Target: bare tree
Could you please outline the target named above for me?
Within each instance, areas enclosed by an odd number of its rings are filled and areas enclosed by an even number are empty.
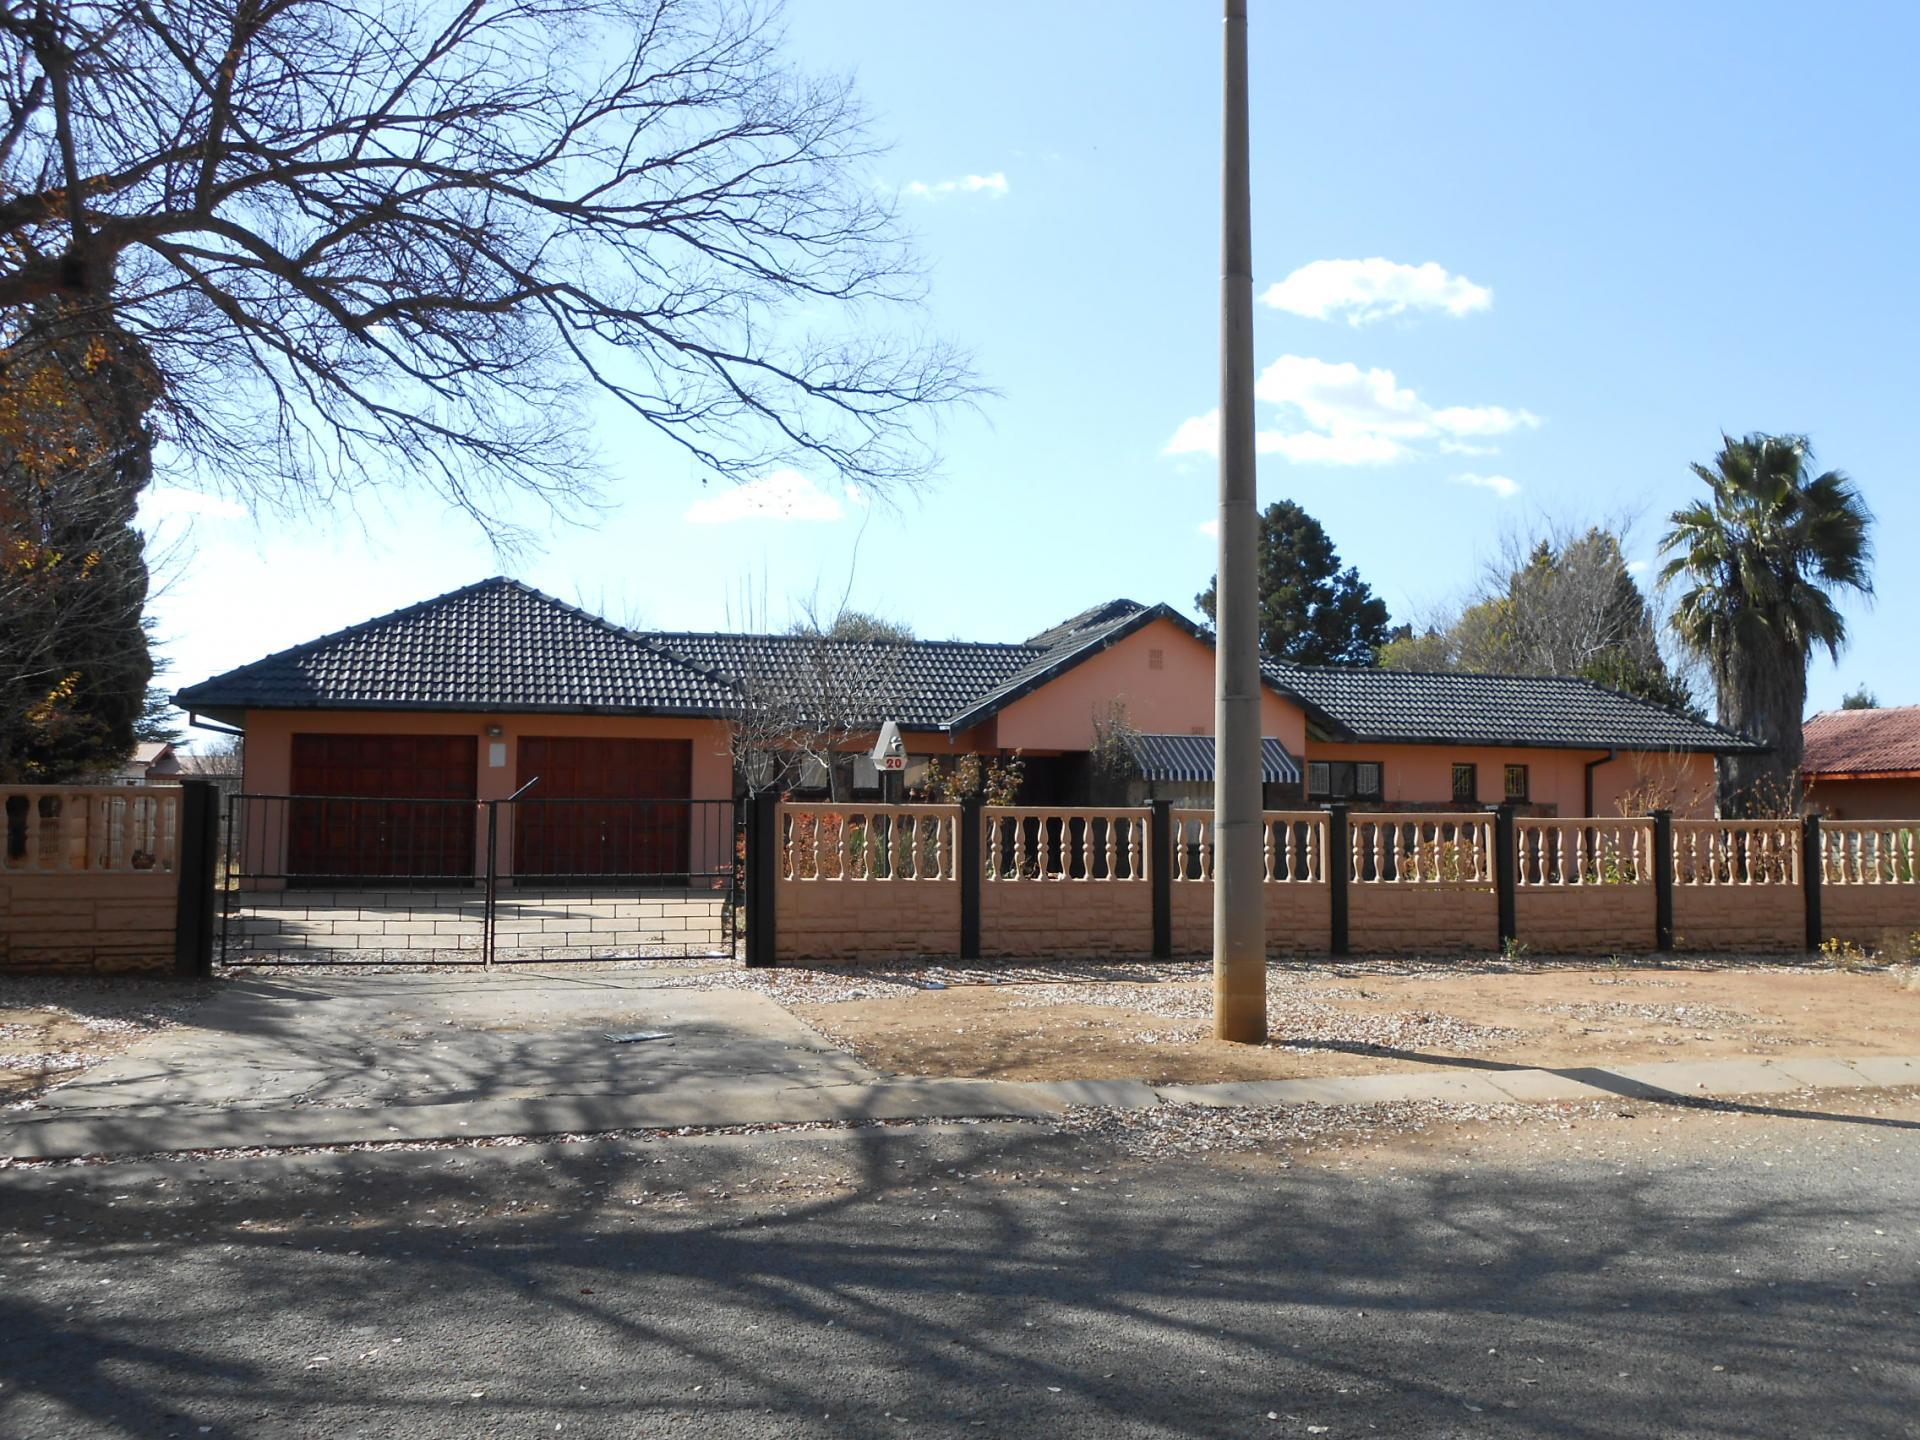
[[[0,309],[53,316],[68,334],[121,334],[156,379],[150,399],[161,435],[254,501],[322,501],[392,475],[411,475],[479,518],[495,520],[502,498],[526,490],[559,502],[588,490],[585,403],[598,390],[720,477],[753,476],[780,462],[823,466],[878,492],[922,478],[933,462],[918,416],[971,390],[964,362],[945,346],[888,328],[880,313],[919,298],[915,256],[867,169],[875,151],[847,81],[804,77],[780,63],[778,26],[747,0],[0,0]]]
[[[1680,709],[1694,709],[1688,672],[1663,650],[1658,605],[1637,584],[1626,556],[1634,522],[1625,516],[1587,525],[1546,520],[1505,531],[1465,603],[1432,619],[1417,633],[1410,627],[1383,649],[1380,662],[1390,668],[1580,676]]]
[[[733,677],[743,696],[742,710],[731,740],[734,768],[751,794],[792,784],[807,767],[824,774],[830,800],[848,799],[850,754],[856,741],[875,735],[899,704],[905,689],[905,663],[914,636],[905,626],[850,609],[845,595],[830,609],[816,595],[796,604],[797,617],[784,634],[751,636],[743,644],[740,672]],[[765,612],[748,605],[750,630],[762,628]]]

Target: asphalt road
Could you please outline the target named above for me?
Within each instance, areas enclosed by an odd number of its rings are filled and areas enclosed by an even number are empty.
[[[65,1436],[1034,1435],[1057,1436],[1920,1436],[1920,1102],[1854,1095],[1828,1115],[1635,1113],[1423,1145],[1141,1159],[1038,1125],[1005,1124],[258,1158],[0,1172],[0,1436]]]

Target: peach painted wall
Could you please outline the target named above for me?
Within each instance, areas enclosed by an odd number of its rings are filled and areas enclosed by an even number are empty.
[[[650,739],[684,739],[691,742],[692,796],[697,799],[730,799],[733,793],[728,723],[720,720],[521,713],[395,711],[249,711],[246,717],[243,789],[254,796],[290,794],[292,737],[297,733],[473,735],[477,737],[477,799],[505,799],[519,787],[519,740],[524,736]],[[689,862],[701,872],[725,868],[725,853],[707,853],[725,841],[714,838],[722,828],[703,816],[692,824],[694,851]],[[497,724],[503,728],[504,765],[492,766],[487,726]],[[278,870],[277,850],[271,847],[249,857],[254,869]],[[476,846],[476,872],[484,873],[483,846]]]
[[[1306,760],[1375,761],[1383,766],[1384,800],[1389,803],[1446,803],[1452,800],[1452,766],[1458,762],[1477,765],[1478,803],[1491,806],[1503,800],[1504,768],[1508,763],[1528,766],[1530,803],[1554,806],[1558,816],[1586,815],[1585,763],[1603,757],[1606,751],[1508,747],[1499,748],[1443,745],[1361,745],[1308,740]],[[1675,814],[1683,818],[1712,818],[1714,764],[1711,756],[1700,755],[1624,754],[1594,769],[1594,814],[1616,816],[1621,798],[1654,781],[1676,796]]]
[[[1814,779],[1806,789],[1807,806],[1833,819],[1899,819],[1920,818],[1920,779],[1899,778],[1848,780],[1826,777]]]
[[[1107,650],[1093,656],[998,714],[997,738],[1000,747],[1034,752],[1087,750],[1093,745],[1093,716],[1115,700],[1125,703],[1129,722],[1142,733],[1214,733],[1213,649],[1170,622],[1158,619]],[[1295,706],[1269,690],[1263,691],[1262,734],[1279,739],[1296,757],[1305,743],[1305,715]],[[1161,669],[1152,668],[1154,651],[1159,653]]]

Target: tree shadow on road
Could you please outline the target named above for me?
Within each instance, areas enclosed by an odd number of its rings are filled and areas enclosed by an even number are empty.
[[[0,1347],[0,1429],[55,1416],[113,1434],[273,1433],[352,1421],[392,1434],[650,1433],[671,1425],[759,1433],[769,1411],[823,1434],[897,1435],[903,1422],[944,1433],[1216,1436],[1266,1427],[1269,1413],[1332,1433],[1733,1436],[1908,1433],[1913,1398],[1912,1267],[1874,1254],[1868,1227],[1911,1233],[1913,1211],[1880,1217],[1868,1192],[1850,1188],[1844,1251],[1831,1195],[1732,1184],[1716,1165],[1675,1166],[1658,1181],[1596,1165],[1482,1172],[1442,1164],[1366,1176],[1201,1159],[1148,1165],[1041,1126],[983,1126],[229,1161],[155,1168],[165,1192],[83,1170],[36,1172],[0,1192],[0,1220],[21,1236],[47,1229],[68,1258],[30,1286],[25,1261],[8,1256],[8,1334],[35,1338]]]

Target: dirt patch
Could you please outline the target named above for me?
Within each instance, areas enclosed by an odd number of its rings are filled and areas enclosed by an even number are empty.
[[[169,980],[49,976],[0,978],[0,1107],[21,1104],[121,1053],[144,1036],[182,1022],[211,992],[208,985]]]
[[[765,989],[814,1028],[874,1067],[892,1073],[1025,1080],[1132,1078],[1165,1084],[1369,1073],[1479,1065],[1563,1066],[1796,1054],[1920,1054],[1920,996],[1910,973],[1840,970],[1796,964],[1677,963],[1594,967],[1591,963],[1497,965],[1276,964],[1269,971],[1269,1043],[1255,1048],[1212,1040],[1210,979],[1202,966],[1024,966],[1015,973],[945,967],[884,972],[774,972],[762,983],[744,971],[727,981]]]

